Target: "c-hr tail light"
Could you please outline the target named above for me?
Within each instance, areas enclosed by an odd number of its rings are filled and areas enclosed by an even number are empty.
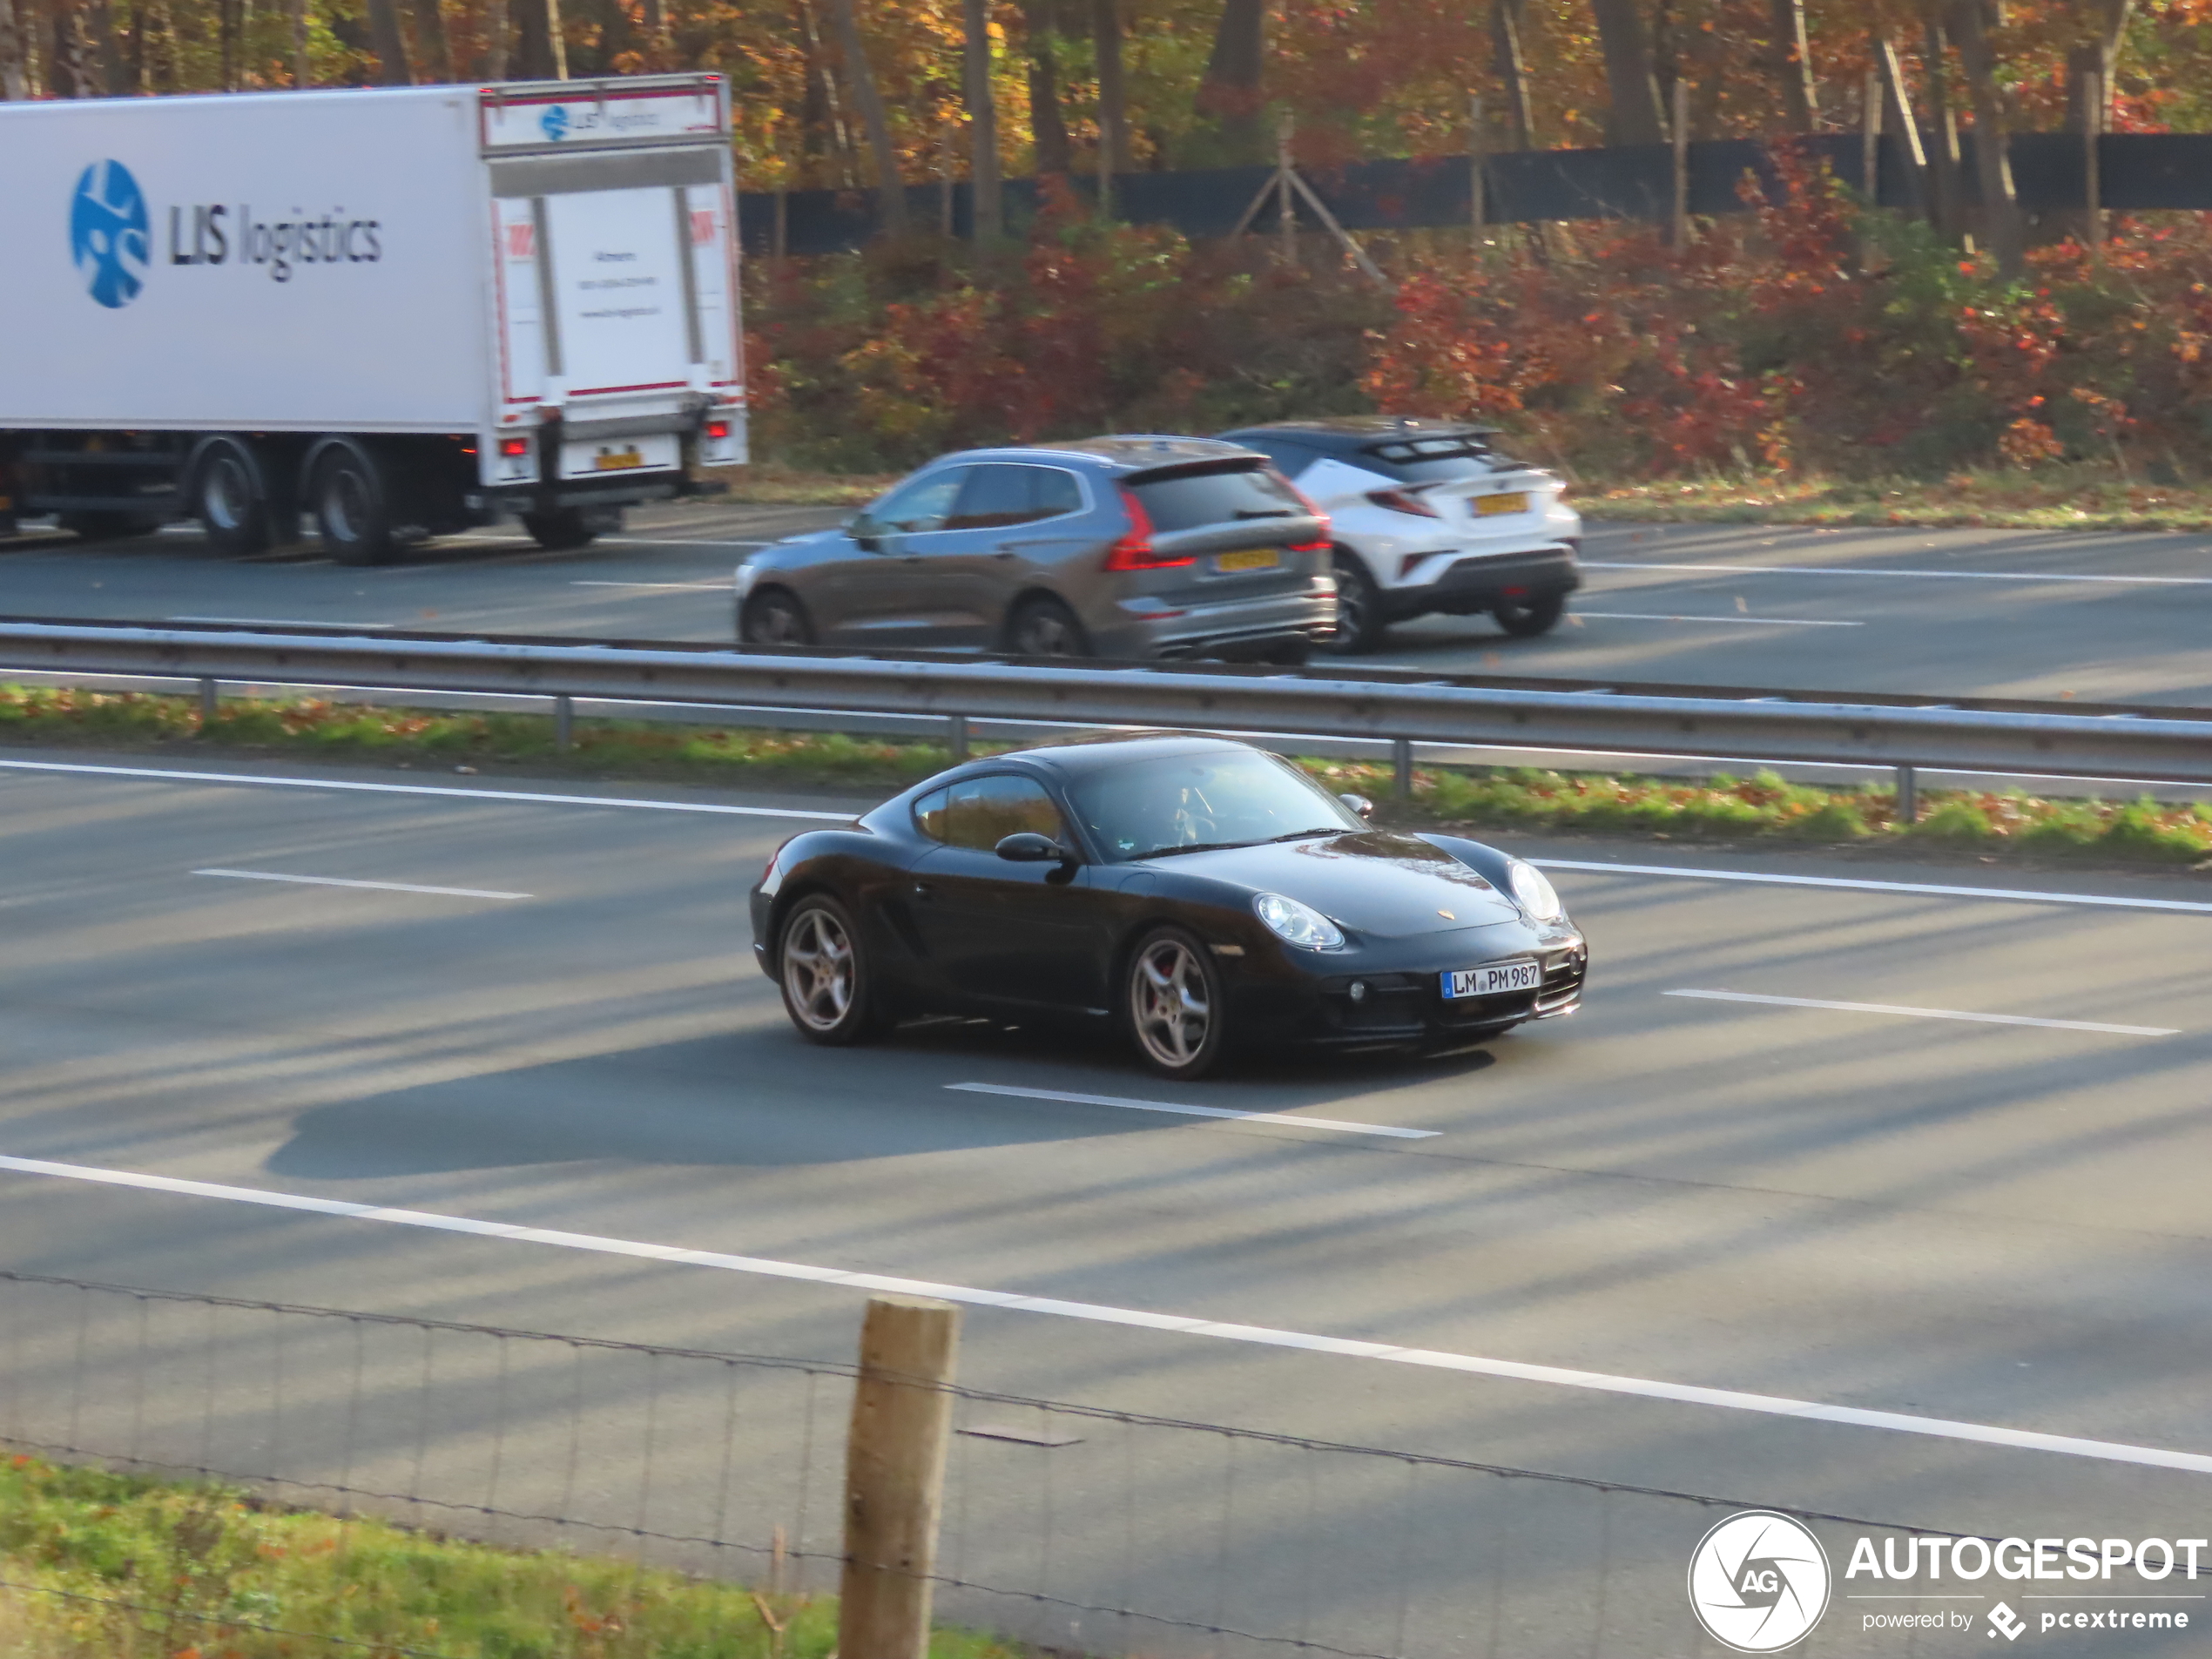
[[[1434,509],[1415,495],[1403,489],[1381,489],[1366,493],[1366,499],[1374,505],[1405,514],[1435,518],[1440,516]]]

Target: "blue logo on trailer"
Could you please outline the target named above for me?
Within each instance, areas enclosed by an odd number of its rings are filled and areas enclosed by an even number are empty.
[[[78,182],[71,206],[71,243],[73,261],[92,299],[105,308],[120,308],[139,295],[151,262],[150,217],[144,196],[130,172],[118,162],[108,160],[89,165]]]
[[[570,124],[570,117],[564,105],[556,105],[548,108],[541,118],[541,127],[548,140],[557,143],[567,136]]]

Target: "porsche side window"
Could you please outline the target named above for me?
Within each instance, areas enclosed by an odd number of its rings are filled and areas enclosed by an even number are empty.
[[[914,803],[914,813],[917,826],[925,836],[941,842],[948,840],[948,789],[938,789]]]
[[[1006,835],[1029,831],[1047,835],[1064,845],[1069,840],[1058,808],[1041,786],[1028,779],[1001,775],[974,779],[951,786],[948,833],[941,837],[954,846],[985,850],[994,848]]]

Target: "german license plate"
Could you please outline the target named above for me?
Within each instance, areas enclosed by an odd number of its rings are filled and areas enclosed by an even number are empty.
[[[1280,555],[1275,549],[1258,549],[1221,554],[1217,556],[1215,565],[1216,570],[1224,573],[1271,570],[1278,567]]]
[[[629,469],[641,468],[646,464],[644,458],[637,446],[633,444],[621,448],[602,448],[592,460],[595,470]]]
[[[1518,514],[1528,511],[1528,498],[1525,492],[1507,492],[1483,495],[1472,497],[1476,515],[1485,516]]]
[[[1534,961],[1523,960],[1487,964],[1463,970],[1447,970],[1440,974],[1442,995],[1447,1001],[1538,990],[1541,981],[1541,970]]]

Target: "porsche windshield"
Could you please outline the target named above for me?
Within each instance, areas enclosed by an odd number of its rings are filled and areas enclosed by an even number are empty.
[[[1281,761],[1252,751],[1211,751],[1134,762],[1082,776],[1070,790],[1071,803],[1109,860],[1123,861],[1222,846],[1237,846],[1357,831],[1366,826],[1349,808]]]

